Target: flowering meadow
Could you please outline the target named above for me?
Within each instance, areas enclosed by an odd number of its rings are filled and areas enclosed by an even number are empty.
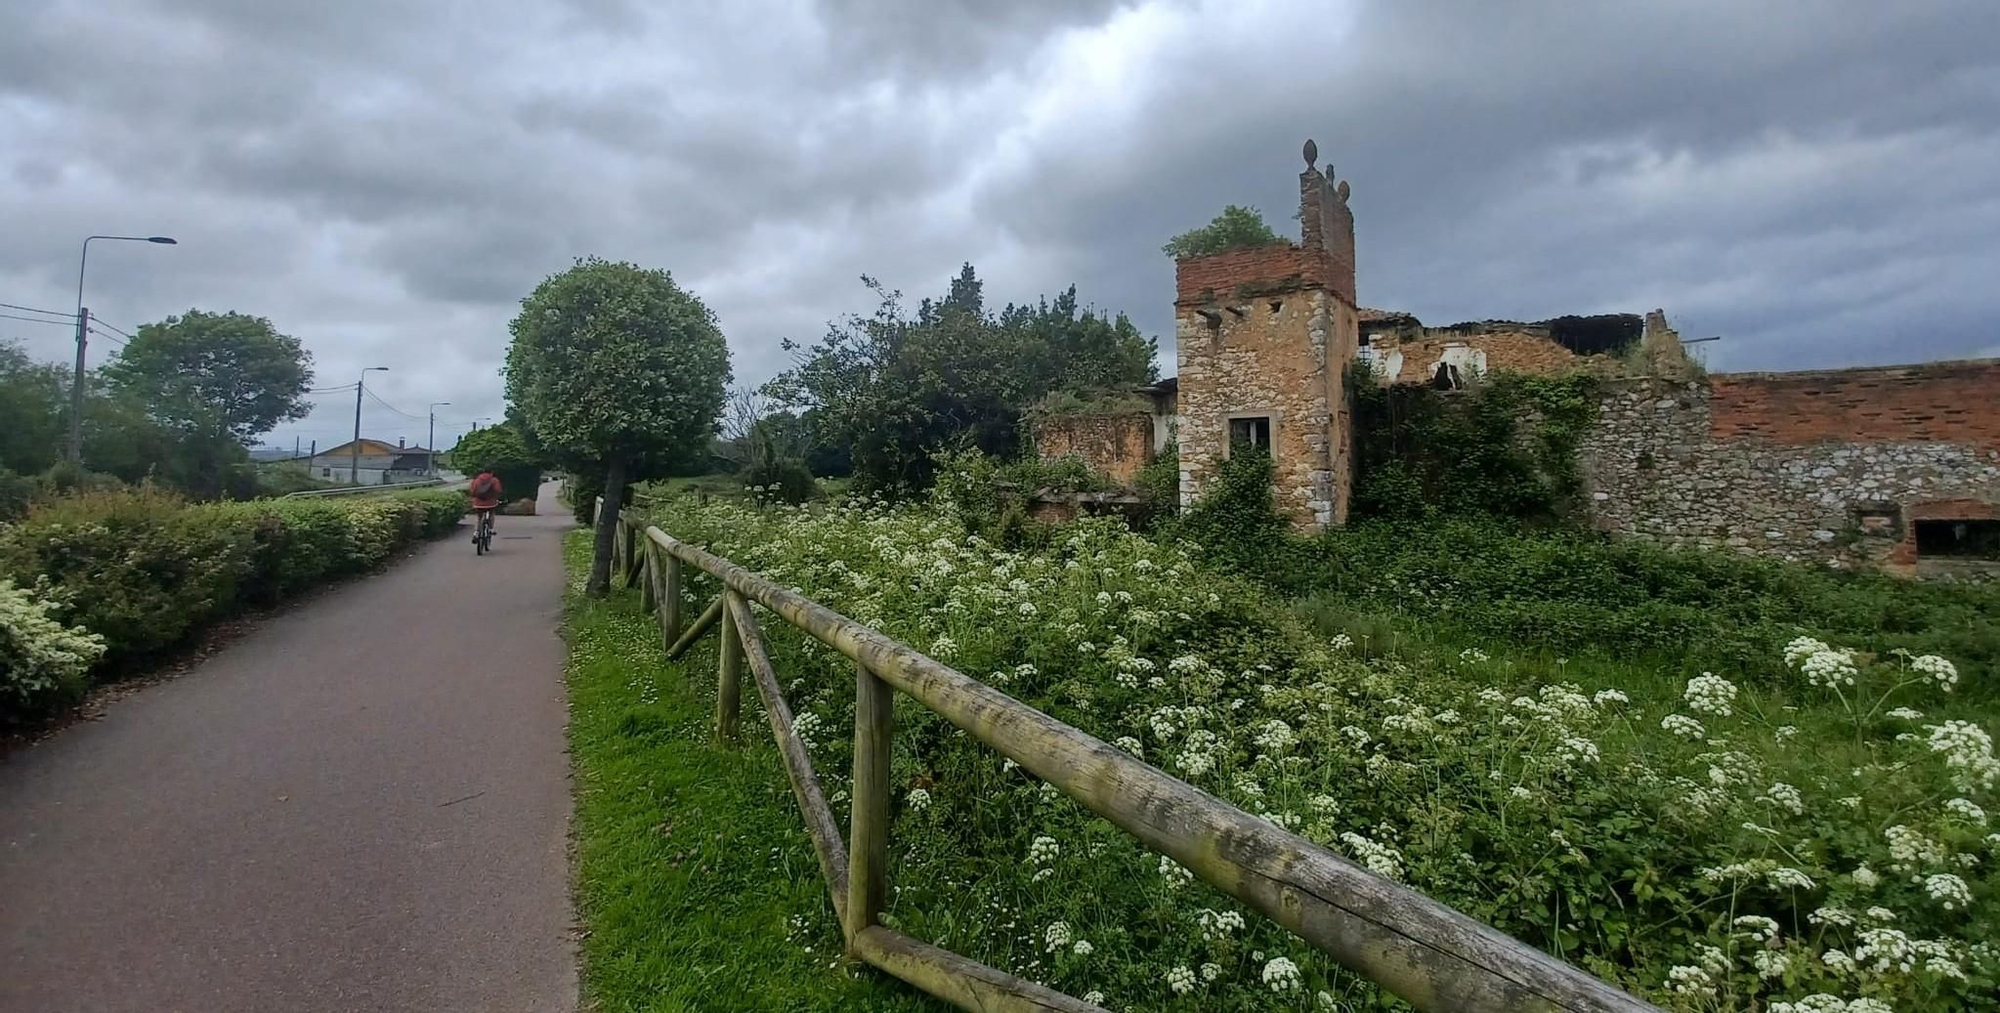
[[[1992,677],[1936,655],[1867,655],[1800,629],[1768,647],[1787,675],[1778,685],[1730,673],[1634,675],[1628,682],[1533,676],[1497,646],[1435,653],[1381,652],[1345,633],[1327,636],[1270,593],[1198,566],[1184,546],[1158,544],[1109,521],[1084,520],[1056,530],[1042,548],[1013,552],[979,539],[946,511],[868,503],[793,508],[675,499],[655,508],[662,529],[767,575],[1280,826],[1674,1010],[1803,1013],[2000,1009],[2000,837],[1987,814],[2000,805],[1992,716],[1966,704],[1965,686]],[[1377,990],[905,698],[896,702],[890,923],[913,935],[1117,1010],[1356,1010],[1378,1006]],[[765,617],[774,660],[837,816],[845,817],[853,721],[852,665],[780,620]],[[824,900],[791,914],[802,941],[838,933]]]

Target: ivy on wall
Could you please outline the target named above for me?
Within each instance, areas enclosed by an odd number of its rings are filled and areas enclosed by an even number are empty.
[[[1597,379],[1583,374],[1554,377],[1493,373],[1456,392],[1415,385],[1380,386],[1362,363],[1357,365],[1347,388],[1352,391],[1356,481],[1352,503],[1356,518],[1431,519],[1445,516],[1484,515],[1547,524],[1574,523],[1584,515],[1577,449],[1595,419]]]

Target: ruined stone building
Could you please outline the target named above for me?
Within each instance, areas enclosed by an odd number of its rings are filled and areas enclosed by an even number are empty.
[[[1353,481],[1348,382],[1351,366],[1364,362],[1376,383],[1462,388],[1489,372],[1601,376],[1598,413],[1580,453],[1592,524],[1602,530],[1678,544],[1723,547],[1805,561],[1876,564],[1916,574],[2000,572],[2000,359],[1817,371],[1702,375],[1661,312],[1559,317],[1536,323],[1489,321],[1428,328],[1411,314],[1361,308],[1355,288],[1356,245],[1349,186],[1320,171],[1310,140],[1300,181],[1301,239],[1177,260],[1175,301],[1179,376],[1144,389],[1120,419],[1049,419],[1037,428],[1037,447],[1046,458],[1074,454],[1121,479],[1134,474],[1177,438],[1182,505],[1198,500],[1235,447],[1265,447],[1274,459],[1274,500],[1302,531],[1344,524]]]

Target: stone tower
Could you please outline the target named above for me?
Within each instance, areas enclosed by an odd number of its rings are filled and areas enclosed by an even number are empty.
[[[1351,437],[1344,379],[1358,342],[1355,294],[1355,244],[1348,183],[1335,183],[1315,166],[1317,146],[1308,139],[1305,148],[1306,170],[1300,174],[1301,239],[1180,259],[1176,262],[1180,494],[1184,508],[1199,499],[1233,448],[1247,444],[1267,447],[1274,463],[1274,502],[1301,530],[1316,530],[1345,523],[1351,484]]]

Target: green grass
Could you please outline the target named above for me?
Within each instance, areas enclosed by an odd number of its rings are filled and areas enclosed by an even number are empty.
[[[596,602],[581,595],[580,580],[588,562],[586,533],[576,532],[566,544],[570,577],[565,627],[569,648],[570,736],[577,786],[578,903],[586,931],[582,946],[585,1009],[607,1011],[931,1011],[949,1008],[890,978],[844,960],[832,908],[759,708],[746,699],[743,747],[723,748],[711,738],[715,654],[711,646],[691,652],[684,665],[664,661],[657,630],[630,591]]]

